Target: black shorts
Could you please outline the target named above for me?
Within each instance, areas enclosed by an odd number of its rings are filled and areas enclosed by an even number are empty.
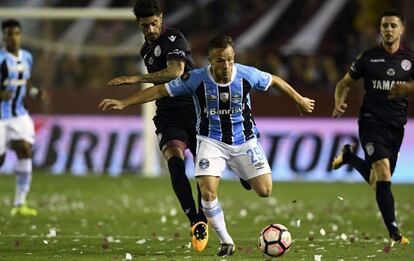
[[[394,127],[380,124],[367,120],[359,120],[358,124],[359,126],[359,136],[362,147],[365,155],[365,159],[372,163],[385,158],[389,158],[391,174],[394,172],[404,134],[404,127]]]
[[[170,141],[174,140],[178,140],[184,142],[190,150],[193,155],[195,155],[196,149],[196,118],[195,114],[194,109],[184,112],[157,112],[157,115],[153,119],[156,128],[156,132],[158,139],[160,151]]]

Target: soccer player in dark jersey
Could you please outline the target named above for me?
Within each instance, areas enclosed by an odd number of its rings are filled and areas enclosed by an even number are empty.
[[[195,156],[196,140],[196,118],[193,100],[190,95],[181,97],[166,97],[156,101],[156,115],[153,119],[159,141],[159,146],[167,162],[173,188],[183,210],[191,223],[192,231],[192,243],[194,248],[198,253],[206,247],[208,240],[208,233],[207,220],[202,210],[200,200],[198,211],[193,198],[191,186],[185,171],[184,152],[188,147]],[[135,4],[133,11],[138,25],[145,37],[145,41],[140,52],[149,73],[144,75],[116,77],[107,84],[114,86],[125,84],[148,83],[165,83],[194,68],[193,61],[191,57],[188,42],[181,32],[163,24],[163,16],[159,4],[156,0],[138,0]]]
[[[47,93],[38,89],[30,84],[30,78],[33,65],[33,57],[28,51],[21,49],[22,29],[20,22],[13,19],[2,21],[2,30],[4,46],[0,51],[0,167],[4,163],[6,155],[6,149],[9,148],[16,152],[17,158],[17,163],[15,168],[16,178],[16,191],[14,205],[11,211],[12,216],[20,215],[23,216],[37,216],[37,210],[28,206],[26,199],[28,193],[30,189],[32,177],[32,145],[35,139],[35,131],[33,122],[27,110],[24,105],[24,100],[27,94],[45,99]]]
[[[267,197],[271,194],[272,188],[271,170],[263,150],[257,139],[259,133],[251,114],[251,105],[250,90],[264,91],[273,86],[296,102],[301,112],[312,112],[314,107],[314,100],[302,96],[293,89],[290,85],[280,78],[252,67],[234,63],[235,54],[231,37],[227,36],[219,36],[210,40],[208,48],[209,58],[211,65],[185,73],[180,77],[170,82],[142,90],[124,100],[104,99],[99,106],[104,110],[121,110],[126,107],[135,104],[139,104],[169,96],[172,97],[192,94],[195,102],[197,114],[197,147],[195,175],[201,191],[203,210],[209,222],[219,237],[221,246],[217,256],[223,257],[234,254],[235,245],[226,228],[224,214],[217,197],[217,192],[220,179],[226,165],[240,178],[249,181],[254,191],[261,197]]]
[[[348,106],[345,102],[349,88],[360,78],[364,79],[365,94],[360,112],[358,124],[359,128],[359,136],[365,155],[365,161],[354,154],[352,146],[348,144],[343,147],[342,152],[332,163],[334,170],[345,164],[351,164],[376,191],[376,200],[391,240],[391,246],[396,243],[407,244],[409,240],[401,234],[396,221],[393,195],[391,191],[391,183],[392,175],[395,169],[398,156],[404,133],[404,126],[407,120],[407,98],[403,97],[390,100],[388,95],[393,86],[410,82],[414,79],[414,70],[412,66],[414,62],[414,53],[400,45],[401,37],[404,31],[403,16],[398,10],[391,9],[384,12],[381,17],[380,24],[381,43],[377,46],[364,52],[356,58],[349,71],[342,80],[337,83],[335,94],[335,107],[333,111],[333,117],[338,118],[342,116]]]

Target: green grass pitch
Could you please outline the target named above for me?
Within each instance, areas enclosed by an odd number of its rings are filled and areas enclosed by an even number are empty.
[[[36,172],[28,202],[39,210],[39,216],[30,218],[11,217],[9,213],[11,209],[15,183],[14,176],[0,175],[0,260],[125,260],[128,252],[134,260],[224,260],[214,257],[219,243],[216,234],[210,229],[209,245],[203,253],[195,253],[190,247],[190,231],[189,224],[174,195],[168,177],[154,178],[145,178],[134,175],[125,175],[120,178],[97,176],[74,177],[70,175],[56,176]],[[273,260],[315,260],[315,255],[322,255],[321,260],[414,260],[413,244],[394,247],[388,254],[383,251],[387,234],[377,209],[374,192],[366,184],[275,182],[271,198],[260,198],[251,191],[245,191],[237,181],[222,181],[219,190],[219,199],[224,210],[228,229],[236,244],[237,250],[235,255],[225,260],[271,260],[257,249],[256,245],[258,234],[263,227],[271,223],[281,223],[288,227],[294,241],[290,251],[284,256]],[[398,220],[405,235],[414,240],[414,185],[394,185],[393,190],[396,201]]]

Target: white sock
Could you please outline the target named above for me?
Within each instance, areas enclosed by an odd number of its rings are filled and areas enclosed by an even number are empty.
[[[16,191],[14,205],[16,206],[24,204],[26,201],[26,197],[30,189],[31,182],[32,178],[32,160],[30,159],[19,159],[15,170],[16,176]]]
[[[207,202],[203,200],[201,200],[202,205],[204,213],[211,225],[213,229],[217,234],[220,240],[221,244],[225,243],[229,244],[234,244],[234,243],[231,237],[227,231],[224,217],[224,213],[217,198],[211,202]]]

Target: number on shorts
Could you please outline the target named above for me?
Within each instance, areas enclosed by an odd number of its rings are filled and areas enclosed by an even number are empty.
[[[246,151],[247,154],[250,155],[251,159],[251,163],[254,164],[259,161],[263,160],[263,156],[260,149],[257,147],[253,147],[253,148]]]

